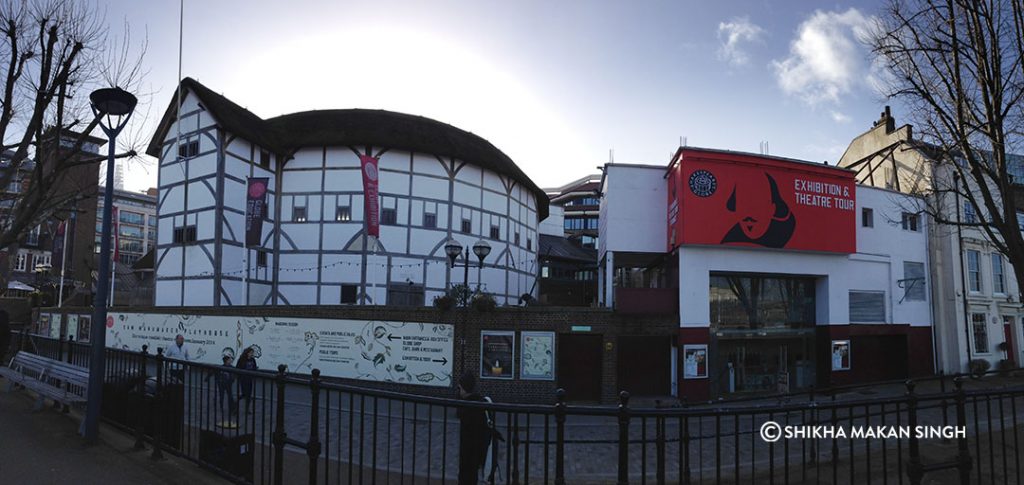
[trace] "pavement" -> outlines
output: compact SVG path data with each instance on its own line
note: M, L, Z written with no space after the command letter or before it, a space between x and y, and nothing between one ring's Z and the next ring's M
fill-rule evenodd
M65 415L47 405L40 411L33 411L35 396L29 390L9 391L6 379L0 378L0 483L17 485L70 484L81 485L98 484L152 484L156 485L185 484L192 485L230 483L192 463L167 454L164 460L154 461L149 458L151 450L133 451L134 441L121 431L102 425L98 444L85 446L83 440L77 433L81 414L75 411Z

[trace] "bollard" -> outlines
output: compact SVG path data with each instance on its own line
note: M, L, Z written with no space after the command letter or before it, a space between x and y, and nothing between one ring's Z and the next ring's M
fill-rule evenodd
M307 454L309 458L309 474L308 483L311 485L316 485L317 479L317 467L321 446L319 438L319 409L320 387L320 369L313 369L310 386L311 392L311 404L310 435L307 444Z
M274 448L274 485L283 485L283 456L286 437L287 437L284 426L286 379L285 373L288 366L282 364L278 366L278 373L275 379L277 386L277 396L275 422L275 430L272 436L272 440Z
M618 476L617 485L628 485L628 469L629 465L628 458L629 434L629 416L628 403L630 396L627 391L621 391L619 395L620 402L618 408L619 413L618 420L619 429L618 456Z
M920 453L919 445L919 441L915 433L911 433L909 440L909 462L907 468L908 477L912 485L920 485L924 474ZM908 423L911 430L916 429L918 420L917 417L917 404L918 399L914 391L916 385L911 379L906 382L907 391Z
M157 351L156 384L153 400L153 449L151 455L151 459L156 460L160 460L164 459L161 447L161 431L164 423L160 415L163 407L162 398L162 390L165 372L164 367L165 362L163 354L163 348L158 347Z
M972 467L972 460L969 449L966 433L962 436L957 438L958 453L957 458L957 466L960 478L960 483L965 484L970 484L970 474ZM961 377L955 377L954 382L956 398L957 426L961 429L966 430L966 397Z
M556 448L555 471L555 485L565 485L564 454L564 436L566 416L566 408L565 399L566 393L563 389L559 388L556 392L555 416L556 420Z
M145 397L147 378L147 363L148 345L143 345L140 355L141 360L140 369L140 387L138 391L138 401L139 407L136 411L135 443L133 449L137 451L145 450L145 440L144 429L145 421L143 411L146 408L145 403Z

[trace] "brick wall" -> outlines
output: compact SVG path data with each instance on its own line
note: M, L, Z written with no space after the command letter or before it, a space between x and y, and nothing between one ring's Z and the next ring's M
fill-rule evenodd
M445 312L429 307L341 306L270 306L264 307L168 307L132 308L130 312L217 315L226 315L396 321L453 324L456 330L453 344L453 364L454 382L467 368L479 377L480 331L485 330L517 331L514 368L516 378L511 381L480 380L480 391L496 401L526 403L554 403L557 381L533 381L520 379L520 331L552 331L558 334L571 334L573 326L589 326L588 333L602 335L601 403L617 403L617 337L625 335L659 336L674 337L678 331L678 315L623 315L604 309L569 307L505 307L486 312L458 309ZM422 386L339 379L348 384L419 394L447 397L455 396L455 388L437 388ZM65 308L65 313L91 313L91 308ZM43 313L58 310L43 308ZM556 337L556 356L559 351ZM606 350L609 342L612 350Z

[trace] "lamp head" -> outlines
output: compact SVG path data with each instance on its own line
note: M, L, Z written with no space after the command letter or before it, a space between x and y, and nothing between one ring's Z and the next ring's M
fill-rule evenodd
M130 93L117 87L111 88L104 88L93 91L90 95L90 100L93 107L100 116L122 116L130 114L134 109L137 103L137 98Z
M488 256L491 251L490 245L485 241L481 239L473 245L473 251L479 259L482 266L484 260Z
M445 244L444 248L445 252L449 259L453 267L456 259L463 250L463 246L459 242L454 239L449 239Z

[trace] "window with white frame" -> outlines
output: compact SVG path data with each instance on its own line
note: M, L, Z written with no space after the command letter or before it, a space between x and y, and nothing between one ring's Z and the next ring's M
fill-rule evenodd
M27 264L27 257L25 253L18 253L14 271L19 272L25 272Z
M849 317L851 322L862 323L884 323L886 315L885 306L885 293L881 291L866 291L850 290L848 294L849 302Z
M980 255L979 251L973 250L967 250L966 253L967 257L968 277L969 291L974 292L981 292L982 285L982 281L980 263Z
M989 352L989 345L987 327L987 315L984 313L972 313L971 317L972 327L972 333L974 341L974 349L976 353L984 354Z
M40 227L41 226L37 226L32 229L28 232L26 239L26 244L33 245L39 245Z
M916 232L920 230L919 226L920 220L920 216L915 213L902 212L902 229Z
M1006 289L1005 273L1002 255L999 253L994 253L991 255L993 276L993 293L1006 294Z
M964 223L973 224L977 222L977 215L973 204L969 201L964 201L963 214L964 215L963 220Z
M904 301L922 301L926 300L925 272L923 262L918 262L904 261L904 275L903 277Z

